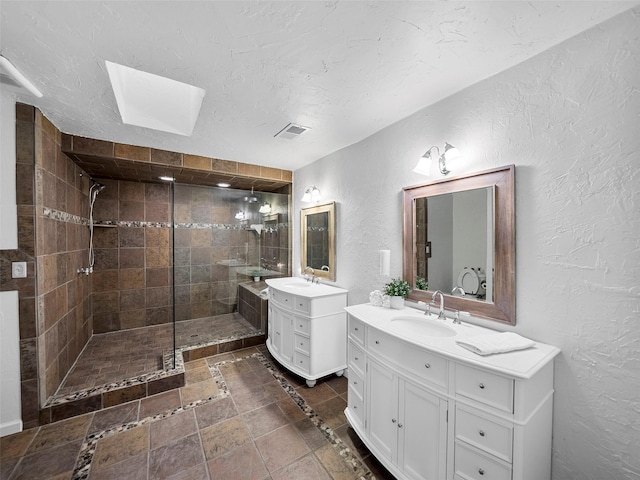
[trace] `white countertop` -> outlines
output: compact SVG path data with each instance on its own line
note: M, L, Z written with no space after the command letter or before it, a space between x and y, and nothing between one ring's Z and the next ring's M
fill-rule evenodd
M286 277L284 278L274 278L265 280L268 286L287 293L302 297L313 298L348 293L348 290L337 287L331 285L312 283L300 277Z
M368 325L381 331L392 335L446 357L518 378L528 379L556 356L560 351L557 347L537 342L534 347L522 350L485 356L478 355L458 345L456 339L478 335L482 335L497 331L463 322L461 325L455 325L450 318L444 321L437 320L437 315L432 315L427 319L422 311L408 307L398 310L382 307L377 307L367 303L344 308L349 314ZM455 330L455 335L448 337L436 337L415 332L408 332L406 328L399 328L398 324L391 321L392 318L400 316L407 317L416 317L416 321L437 322Z

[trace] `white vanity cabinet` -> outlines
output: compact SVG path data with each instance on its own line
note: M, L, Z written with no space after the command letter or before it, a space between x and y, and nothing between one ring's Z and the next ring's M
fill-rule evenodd
M467 325L453 326L457 335L441 338L420 336L394 329L393 315L405 315L412 310L407 308L402 313L368 305L348 306L348 364L349 372L348 405L345 413L350 424L375 456L398 479L459 480L542 480L550 478L552 406L553 386L553 359L558 352L555 347L539 344L525 351L482 357L467 351L455 343L456 336L489 333L487 329Z
M313 284L298 278L266 279L269 289L268 334L266 344L272 356L285 367L305 379L308 386L313 388L317 379L335 373L341 376L347 366L346 327L346 313L344 309L347 302L347 290L323 284Z

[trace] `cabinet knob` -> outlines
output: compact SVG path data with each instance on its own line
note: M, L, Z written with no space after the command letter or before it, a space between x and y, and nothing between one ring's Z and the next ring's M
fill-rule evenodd
M353 384L356 385L359 383L356 381L354 381Z
M481 437L484 437L485 436L485 432L483 430L479 430L479 432L478 432Z
M355 406L354 404L353 409L356 410L357 408L356 404Z
M380 344L380 341L376 340L375 343L376 344Z
M484 473L484 469L480 468L479 468L478 472L480 475L484 475L485 471Z
M354 331L359 331L358 327L354 327Z
M355 361L358 361L359 360L358 357L354 357Z
M391 422L395 424L397 421L394 417L391 421L393 421Z
M423 366L425 366L425 368L429 369L430 368L430 364L428 363L427 363Z
M484 383L480 383L479 386L480 389L484 389L485 387Z
M403 424L399 423L398 426L398 428L403 428Z
M281 333L276 331L276 334L279 335L281 335L279 334Z

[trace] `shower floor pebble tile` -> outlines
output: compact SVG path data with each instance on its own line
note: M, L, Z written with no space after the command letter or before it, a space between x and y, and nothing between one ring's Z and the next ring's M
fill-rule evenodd
M307 388L302 380L281 369L270 357L263 345L199 360L185 364L185 371L192 372L183 388L34 429L0 439L0 480L28 479L119 480L125 479L252 480L351 480L393 477L378 464L347 424L342 411L346 405L347 379L333 376L319 381L313 389ZM204 376L203 368L210 371Z

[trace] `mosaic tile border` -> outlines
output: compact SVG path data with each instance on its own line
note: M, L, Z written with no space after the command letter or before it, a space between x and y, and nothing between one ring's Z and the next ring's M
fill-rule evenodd
M96 220L93 225L98 227L102 226L140 228L172 228L199 229L224 230L233 230L248 231L252 230L247 223L235 224L193 223L154 222L142 221L126 221ZM64 222L89 226L89 220L90 219L47 207L43 207L43 217ZM284 230L289 228L288 223L281 223L274 226L265 227L264 231L267 233L276 233L280 230Z
M89 225L89 218L82 217L47 207L43 207L43 217L63 222L84 225Z
M184 412L205 404L231 396L220 370L221 366L230 364L251 358L257 358L268 370L314 425L324 436L340 456L358 477L359 480L376 480L371 471L354 455L350 449L319 416L299 394L296 390L265 356L261 353L254 353L241 358L220 361L208 367L219 390L217 395L192 402L187 405L159 414L88 435L82 445L73 473L72 480L85 480L89 477L91 466L97 447L98 441L118 433Z
M181 413L202 405L221 399L226 398L230 395L228 388L220 371L219 366L241 360L243 359L235 359L237 360L224 361L208 366L220 393L202 400L197 400L186 405L169 411L139 420L135 422L131 422L99 432L95 432L87 436L81 447L73 474L72 480L84 480L88 478L91 466L97 447L98 441L115 434L119 433Z

